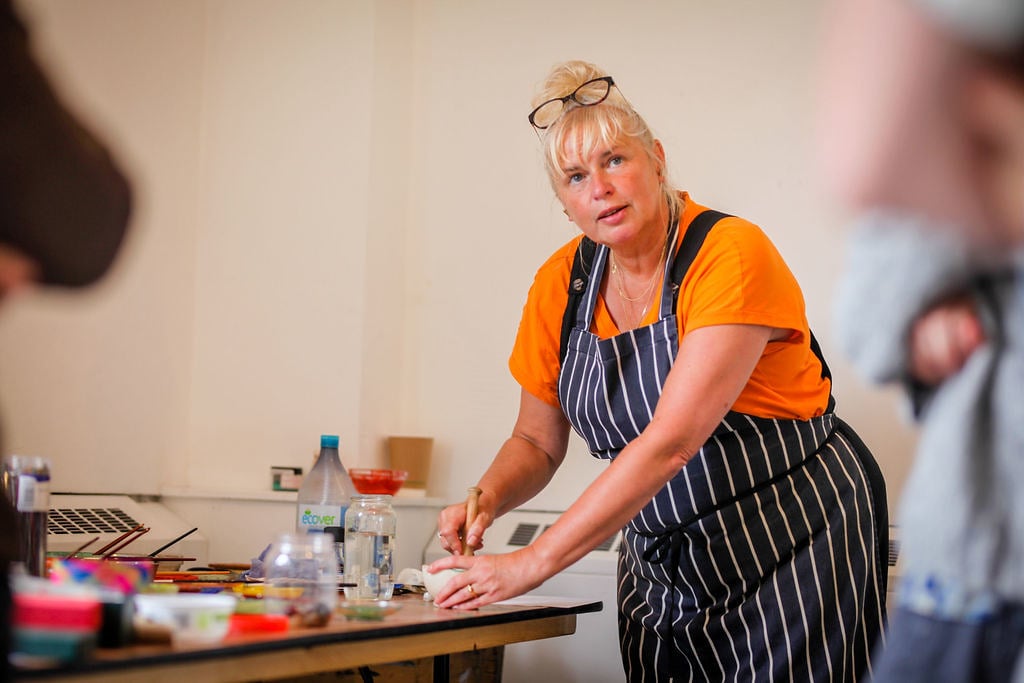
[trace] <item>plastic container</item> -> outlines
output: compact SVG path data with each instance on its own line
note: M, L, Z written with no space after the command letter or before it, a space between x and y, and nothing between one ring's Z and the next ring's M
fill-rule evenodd
M81 595L14 593L13 600L12 630L13 634L12 652L17 655L49 659L66 662L77 660L89 654L95 647L102 620L102 604L98 598Z
M287 631L289 627L289 618L282 614L244 614L236 613L231 615L228 635L235 635L280 632Z
M323 532L330 527L341 527L344 523L345 515L352 496L355 492L352 482L340 459L338 448L339 438L335 435L321 435L320 452L312 469L304 477L297 496L296 530L300 533ZM337 552L340 562L344 562L344 550L342 546Z
M231 616L235 609L236 599L232 594L217 594L179 593L175 594L141 594L134 597L137 618L166 627L170 630L172 644L177 647L187 647L219 643L228 633Z
M355 495L346 515L345 532L345 547L346 553L345 582L354 586L345 586L345 595L348 600L390 600L393 594L394 582L393 554L397 527L397 518L391 504L391 495Z

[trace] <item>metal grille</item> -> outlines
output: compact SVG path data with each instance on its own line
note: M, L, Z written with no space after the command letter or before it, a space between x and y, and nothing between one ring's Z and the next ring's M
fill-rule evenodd
M519 523L516 527L508 541L508 545L521 546L527 546L532 540L534 535L539 527L539 524L525 523Z
M118 533L128 531L138 526L138 522L120 508L50 508L48 518L48 533L52 535L68 535L106 533Z
M888 567L892 568L897 566L899 560L900 548L899 527L896 525L889 525L888 555L887 560Z
M511 537L508 542L509 545L526 546L532 541L539 524L519 523L516 527ZM616 542L619 538L619 532L617 532L593 549L596 551L608 551L613 549L618 550ZM553 524L545 524L542 533L547 531Z

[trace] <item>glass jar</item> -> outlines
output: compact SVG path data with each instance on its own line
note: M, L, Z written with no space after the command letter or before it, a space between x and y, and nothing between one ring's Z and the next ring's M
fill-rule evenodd
M345 517L345 597L352 600L390 600L393 594L394 580L393 555L397 524L397 519L391 503L392 497L388 495L354 495Z
M323 626L329 621L337 602L337 564L334 538L324 533L314 532L306 534L283 534L274 542L266 556L264 596L267 611L271 613L295 615L303 626Z

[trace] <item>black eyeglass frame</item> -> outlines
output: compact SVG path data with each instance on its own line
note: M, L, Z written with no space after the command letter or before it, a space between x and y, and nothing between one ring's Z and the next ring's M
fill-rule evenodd
M550 123L544 126L538 125L535 121L535 115L542 109L554 102L558 102L564 105L566 102L571 100L583 107L594 106L601 103L606 100L611 91L615 83L611 76L605 76L592 79L580 85L572 92L565 96L557 98L553 98L539 104L527 117L532 127L538 131L547 129L556 122L564 111L564 106L562 112ZM604 95L598 100L591 102L584 102L575 97L582 89L597 82L606 82L608 87Z

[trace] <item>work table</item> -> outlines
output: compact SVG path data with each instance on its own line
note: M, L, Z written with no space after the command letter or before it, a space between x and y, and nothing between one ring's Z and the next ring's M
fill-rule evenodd
M575 630L577 615L602 610L601 602L529 597L471 611L438 609L417 594L395 598L401 609L379 621L349 620L336 613L327 627L297 628L278 633L230 635L220 644L184 649L161 644L141 644L115 649L98 649L88 660L69 667L18 671L16 680L128 682L142 680L152 683L164 681L212 682L262 680L337 671L392 662L433 658L433 681L449 681L449 656L455 653L501 647L508 644L572 634Z

